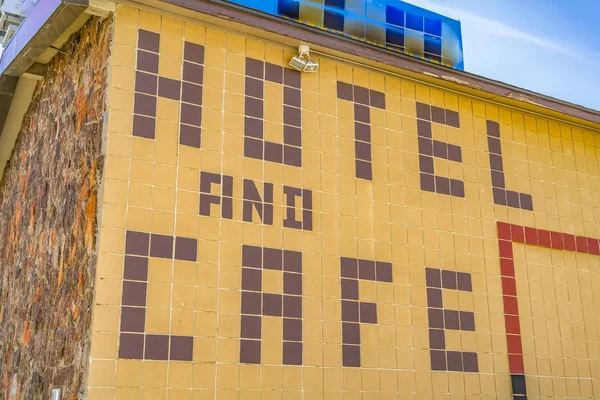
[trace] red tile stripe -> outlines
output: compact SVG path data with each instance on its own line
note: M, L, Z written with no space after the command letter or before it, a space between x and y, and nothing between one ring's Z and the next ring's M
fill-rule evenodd
M512 242L521 243L558 250L566 250L595 255L600 255L600 240L592 238L516 225L502 222L497 223L499 245L500 267L503 295L504 310L510 373L515 374L524 374L524 369L522 345L520 330L513 252Z

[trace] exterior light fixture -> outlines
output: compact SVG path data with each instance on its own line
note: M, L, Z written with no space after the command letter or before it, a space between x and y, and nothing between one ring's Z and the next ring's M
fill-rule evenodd
M318 69L319 65L318 63L310 59L309 54L310 50L309 46L305 45L300 45L298 48L298 55L295 56L290 60L289 65L293 68L300 71L305 72L314 72Z

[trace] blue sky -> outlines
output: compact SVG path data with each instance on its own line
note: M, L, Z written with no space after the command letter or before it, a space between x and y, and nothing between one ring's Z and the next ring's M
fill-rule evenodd
M600 0L404 0L410 3L450 17L461 20L465 63L465 70L483 76L591 108L600 110Z

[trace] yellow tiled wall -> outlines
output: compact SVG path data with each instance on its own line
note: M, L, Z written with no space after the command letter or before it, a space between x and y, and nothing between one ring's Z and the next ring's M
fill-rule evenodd
M318 72L301 74L301 167L246 157L244 142L246 58L284 67L294 52L274 43L268 43L220 28L211 28L124 6L118 6L112 60L106 158L88 393L89 400L108 399L508 399L512 393L498 244L498 222L592 238L600 238L600 133L331 59L321 58ZM514 243L514 260L527 391L529 399L584 398L600 397L600 343L599 339L600 265L598 256ZM302 252L302 365L284 365L282 317L263 316L261 363L241 363L242 251L243 246ZM184 49L203 49L203 56L192 63L203 67L200 147L184 145L180 125L183 102L157 95L154 137L143 137L151 129L142 124L142 135L134 134L134 108L140 67L140 31L159 33L158 56L150 49L145 56L158 58L158 76L186 82ZM127 232L141 233L140 238L175 238L175 257L156 257L150 252L146 282L142 335L194 338L191 361L123 358L122 326L134 320L122 316L125 285L141 286L138 278L127 278L124 266L135 237ZM427 269L459 272L470 279L472 290L443 290L444 308L474 313L475 331L445 329L446 350L477 353L477 373L432 370L428 297ZM392 264L392 280L358 279L359 302L376 304L377 323L360 323L360 368L343 366L341 257ZM464 182L464 196L423 191L422 171L425 160L420 159L417 103L434 106L426 110L446 110L446 124L429 122L433 140L461 147L461 162L431 156L436 175ZM354 102L339 97L339 82L372 90L369 108L372 180L356 178ZM505 190L531 195L533 210L494 204L491 175L488 121L499 123ZM264 141L284 143L284 91L294 87L267 81L264 85ZM250 222L244 221L244 180L253 180L264 200L264 182L273 184L273 223L264 225L255 209ZM312 195L312 230L283 227L290 214L306 223L299 196L290 212L284 186L309 190ZM210 205L210 215L199 215L202 173L223 175L221 184L213 183L205 195L221 196L221 205ZM262 291L283 294L288 273L266 269L262 270ZM178 256L179 237L197 242L195 261ZM223 217L226 197L231 199L232 218ZM376 93L384 93L385 107L374 106ZM232 177L232 195L224 196L227 177Z

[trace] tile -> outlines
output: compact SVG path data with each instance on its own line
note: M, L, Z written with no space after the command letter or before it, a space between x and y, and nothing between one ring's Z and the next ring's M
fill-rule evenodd
M359 303L354 301L348 301L342 300L342 321L347 322L359 322Z
M364 142L356 141L355 142L355 156L357 159L371 161L371 148L370 144Z
M576 247L575 236L568 234L563 234L563 238L564 246L565 249L571 251L576 251Z
M354 117L356 121L361 122L366 124L370 124L370 112L368 106L361 105L355 102L354 107Z
M489 155L490 163L490 167L492 170L503 171L503 167L502 158L500 155L495 154L491 154Z
M513 315L505 315L505 320L506 332L510 334L520 334L520 325L518 317Z
M302 365L303 356L302 347L302 343L294 342L283 342L283 364L288 365Z
M376 280L380 282L387 282L391 283L393 281L392 276L393 278L392 269L392 264L390 263L377 261L376 264Z
M196 239L180 237L177 237L175 243L175 259L179 260L190 261L197 261L197 249L198 245Z
M259 139L263 139L263 122L261 119L253 118L246 117L244 121L244 131L246 136L254 137Z
M419 137L418 141L419 153L423 155L429 156L433 156L434 154L433 145L433 141L429 139L427 139L423 137Z
M138 93L135 94L134 109L135 114L139 114L153 117L156 116L156 106L157 102L156 97Z
M280 294L263 293L262 298L263 305L262 314L268 316L275 316L280 317L282 316L283 304L282 300L283 296Z
M354 279L341 279L341 293L342 299L353 300L359 300L358 293L358 280Z
M360 345L360 325L356 323L348 323L344 322L342 325L342 342L345 344L355 344Z
M193 337L187 336L170 336L170 350L169 359L177 361L192 361L193 357Z
M417 120L417 132L419 137L422 138L426 138L431 139L432 137L432 132L431 123L427 121L421 120ZM421 150L421 141L419 141L419 147ZM422 150L419 151L422 152Z
M431 350L433 351L430 351L430 355L431 369L435 371L447 371L446 356L444 351Z
M174 100L179 101L181 97L181 82L177 80L172 79L163 77L159 77L158 88L158 95L162 97Z
M262 100L246 96L245 101L245 115L252 117L263 119L263 102Z
M356 177L360 179L371 180L372 180L372 167L370 162L366 161L357 160L355 161L356 169Z
M365 323L370 323L377 324L377 309L375 303L364 302L360 302L360 322Z
M471 292L472 290L472 283L471 274L458 272L457 275L458 290Z
M146 50L157 53L159 52L160 39L160 35L156 33L145 30L139 29L138 32L138 48Z
M283 268L285 271L302 273L302 253L300 252L288 250L284 250L283 253L284 260Z
M146 295L147 285L145 282L125 281L123 283L122 304L125 305L138 306L142 307L146 305Z
M159 64L159 58L158 54L156 54L144 51L138 50L137 55L137 63L136 67L138 71L143 71L155 74L158 74Z
M339 81L337 83L337 97L344 100L352 101L354 100L353 95L353 85Z
M442 287L446 289L453 289L453 290L457 289L457 276L456 272L452 271L443 270L441 271L442 283Z
M442 293L440 289L432 288L427 288L427 299L428 307L442 308Z
M384 109L386 108L385 99L385 94L381 92L374 90L370 90L370 105L377 108Z
M300 90L289 87L285 86L287 87L284 87L284 104L291 106L300 108L301 106L301 92Z
M520 208L519 199L519 193L512 191L508 190L510 191L506 191L506 197L507 199L506 204L510 207L516 208Z
M302 295L302 275L296 273L292 273L284 272L283 292L286 294Z
M444 325L445 329L455 330L459 330L459 312L454 310L444 310Z
M431 120L431 108L429 105L422 103L417 102L416 105L416 112L417 118L428 121Z
M302 341L302 320L297 319L283 318L283 340L288 341Z
M139 332L143 333L145 329L145 316L146 316L144 308L126 307L122 307L121 312L121 321L120 330L126 332Z
M436 158L437 157L445 159L448 159L448 144L435 140L433 142L433 154Z
M445 335L443 330L434 329L430 329L429 332L429 345L431 349L439 349L443 350L446 348Z
M442 194L448 195L451 194L450 191L450 181L448 178L439 176L435 176L435 182L436 192Z
M202 95L203 91L202 86L193 83L183 82L181 92L181 100L185 102L190 103L197 105L202 105Z
M441 123L439 124L444 124L446 123L445 116L445 110L441 108L435 106L431 106L431 118L432 122Z
M516 297L510 296L505 296L503 297L504 307L504 313L508 315L518 315L518 308L517 301Z
M341 259L341 276L343 277L354 278L358 278L358 260L344 257L343 257Z
M514 278L506 277L502 277L502 282L503 294L508 295L515 296L517 295L516 290L516 283Z
M241 340L240 351L240 363L246 363L259 364L261 361L261 345L260 341L254 340Z
M119 353L118 357L125 359L142 359L143 357L144 335L140 334L121 333L119 343Z
M501 146L500 141L497 137L488 136L488 149L490 153L495 154L501 155Z
M180 124L180 132L179 143L182 145L189 146L197 148L200 148L201 142L201 132L200 128L188 125Z
M490 120L486 121L487 129L487 134L492 137L499 138L500 136L499 124L497 122L489 121Z
M280 66L275 65L270 63L265 63L265 79L268 81L281 84L283 83L283 68Z
M420 176L420 186L422 190L430 192L435 192L435 179L434 175L427 174L421 173Z
M135 91L151 95L157 95L158 82L158 78L156 75L142 72L143 71L136 71L135 82Z
M301 109L285 105L284 107L283 120L284 124L299 127L302 125L302 116Z
M183 62L182 77L183 81L186 81L201 85L203 84L204 78L204 69L202 65L200 65L188 62Z
M431 328L444 329L444 313L442 309L429 308L428 311L428 315L429 327Z
M301 149L296 147L289 146L285 145L284 148L283 158L284 160L284 164L293 166L302 167L302 158Z
M144 358L151 360L168 360L169 342L169 337L166 335L155 335L147 334L145 337L145 351Z
M344 345L342 347L343 366L348 367L360 367L360 346Z
M447 145L448 155L448 159L451 161L458 162L462 163L462 151L460 147L455 145L449 144Z
M508 353L511 354L522 354L522 344L520 335L516 335L508 334L507 337L507 345Z
M200 64L204 64L204 59L205 55L204 50L204 46L189 42L186 41L184 44L184 60L189 61Z
M244 245L246 246L242 246L242 265L247 267L262 268L262 250L260 247L252 246Z
M261 330L261 317L257 316L241 315L241 337L244 338L260 339L262 337Z
M264 62L250 58L246 58L246 75L249 76L260 79L264 79Z
M296 296L283 296L283 316L293 318L302 318L302 297Z
M295 146L301 146L302 140L302 133L300 128L287 125L284 125L283 130L284 128L284 144ZM261 129L261 138L262 136L262 127Z
M168 258L173 258L173 237L169 236L156 234L151 234L150 255L151 257Z
M359 279L374 280L375 280L375 262L370 260L358 260L359 274Z
M125 250L126 254L135 255L147 256L149 253L149 239L150 235L148 233L128 231L126 235L126 243Z
M251 77L245 77L245 96L255 97L260 99L264 99L264 89L263 80L259 79L255 79Z
M499 188L494 187L493 190L493 195L494 203L500 205L507 205L507 197L506 190Z
M281 249L263 248L263 268L267 269L278 270L283 270L283 253Z
M455 351L449 351L446 353L447 357L447 369L450 371L459 371L457 372L463 371L463 363L462 356L461 352Z
M124 279L133 280L146 281L148 277L148 259L145 257L125 256L124 263Z
M259 270L247 268L242 268L242 289L245 290L262 291L262 272Z
M517 394L525 395L526 393L526 383L525 376L523 375L515 374L511 374L512 393Z
M365 88L355 85L354 86L354 94L353 92L354 100L357 104L358 103L369 106L368 105L370 104L369 97L369 90Z
M433 287L438 288L442 287L441 280L441 271L437 269L427 268L426 269L426 285L429 287Z
M284 85L293 87L294 88L301 88L301 74L299 71L290 69L288 68L283 68L283 79Z
M561 233L555 232L551 232L551 242L552 248L561 250L564 249L564 245L563 236Z
M576 238L576 246L577 252L588 253L588 243L587 238L579 236L577 237Z
M132 133L134 136L151 139L155 138L156 125L156 121L154 117L150 117L139 115L133 115L133 126Z
M241 311L244 314L251 314L260 315L262 311L261 302L261 293L255 293L251 292L243 291L241 295L242 302Z
M460 120L458 112L449 110L446 109L445 112L446 124L451 127L460 128Z
M504 173L499 171L494 171L492 170L491 172L492 186L496 188L499 188L504 189L505 187L505 180Z
M355 136L356 140L359 140L365 142L370 142L371 140L371 132L370 125L358 122L355 122L354 127L355 125Z
M201 126L202 116L202 108L194 105L185 103L181 103L181 116L180 121L185 124L196 126Z
M460 325L460 329L464 331L475 331L475 325L474 312L460 311L459 313Z
M464 352L462 353L463 361L463 370L466 372L479 372L479 367L478 362L477 353L471 352Z

